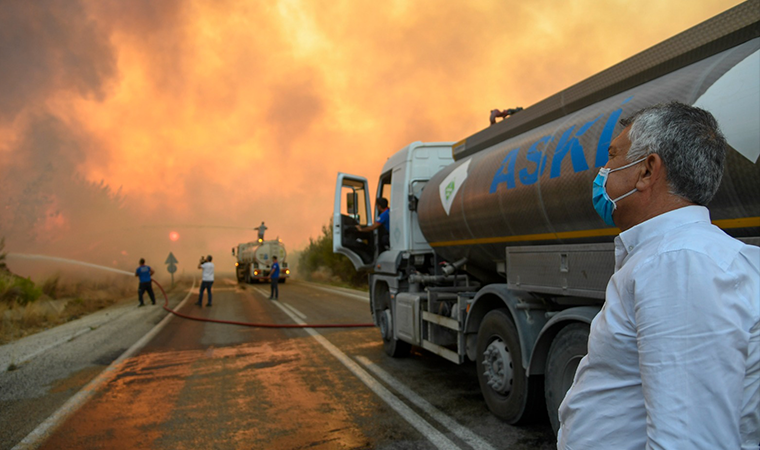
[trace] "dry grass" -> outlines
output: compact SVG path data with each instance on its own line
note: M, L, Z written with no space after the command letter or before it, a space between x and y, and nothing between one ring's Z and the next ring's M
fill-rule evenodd
M335 283L339 283L341 281L340 277L336 276L332 272L329 268L324 266L320 266L317 270L311 272L307 278L311 281L331 284Z
M43 301L21 305L17 305L5 303L0 303L0 335L0 344L4 344L62 323L66 322L65 316Z
M0 344L5 344L52 327L68 322L110 306L120 301L137 300L137 286L135 280L127 277L120 277L109 279L82 281L76 280L63 280L59 274L37 283L36 287L42 291L42 295L33 301L22 304L12 301L0 301Z
M35 333L48 329L102 309L116 303L119 299L114 298L106 299L85 300L81 298L62 301L57 307L53 306L53 302L42 300L24 305L9 305L4 303L0 304L0 344L5 344Z

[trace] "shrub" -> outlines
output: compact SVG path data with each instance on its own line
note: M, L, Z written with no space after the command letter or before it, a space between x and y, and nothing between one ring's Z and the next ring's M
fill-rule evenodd
M6 258L7 254L4 250L5 244L5 238L3 237L1 238L0 239L0 273L4 272L8 272L7 266L6 265Z
M25 305L38 299L42 294L42 289L36 286L30 279L8 274L0 274L0 301L7 303L15 302L20 305Z
M357 271L345 255L333 253L332 220L322 227L322 235L315 240L311 239L308 247L301 252L298 263L298 270L307 280L320 281L342 282L355 287L367 287L367 273L363 271Z
M60 274L56 274L49 277L42 282L41 289L44 294L53 299L58 298L60 278Z

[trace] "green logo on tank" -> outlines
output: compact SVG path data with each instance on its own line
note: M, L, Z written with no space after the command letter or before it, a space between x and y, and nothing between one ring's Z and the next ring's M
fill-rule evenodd
M446 200L448 201L451 195L455 188L455 180L453 180L446 186L445 190Z

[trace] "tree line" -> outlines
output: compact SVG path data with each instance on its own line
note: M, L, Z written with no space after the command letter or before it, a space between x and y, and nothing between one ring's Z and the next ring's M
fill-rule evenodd
M332 233L333 223L331 218L328 225L323 225L321 235L314 239L310 237L309 244L301 253L298 260L298 270L307 280L349 285L353 287L366 288L368 284L367 271L357 271L345 255L333 253L333 240Z

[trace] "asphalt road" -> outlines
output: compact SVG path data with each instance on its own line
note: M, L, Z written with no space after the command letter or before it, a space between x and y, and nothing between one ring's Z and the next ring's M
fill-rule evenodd
M0 374L0 411L2 449L39 447L38 442L16 445L42 422L95 377L104 380L95 388L88 388L86 400L46 432L40 449L329 449L550 449L556 446L549 424L512 428L490 414L480 394L474 364L459 366L416 348L409 357L394 359L385 355L377 328L258 328L202 322L172 317L140 350L102 371L119 355L165 315L156 308L131 308L122 315L146 316L108 331L106 325L84 334L44 354L67 353L67 358L39 355L10 372ZM280 301L268 301L268 285L237 286L231 279L215 282L213 308L194 306L194 295L180 307L180 312L202 318L272 324L371 323L367 294L290 281L280 287ZM31 381L28 374L42 372L46 368L58 374ZM77 350L63 348L76 341L89 342ZM177 305L185 294L172 296L170 304ZM102 355L101 347L116 347ZM126 318L110 322L126 323Z

